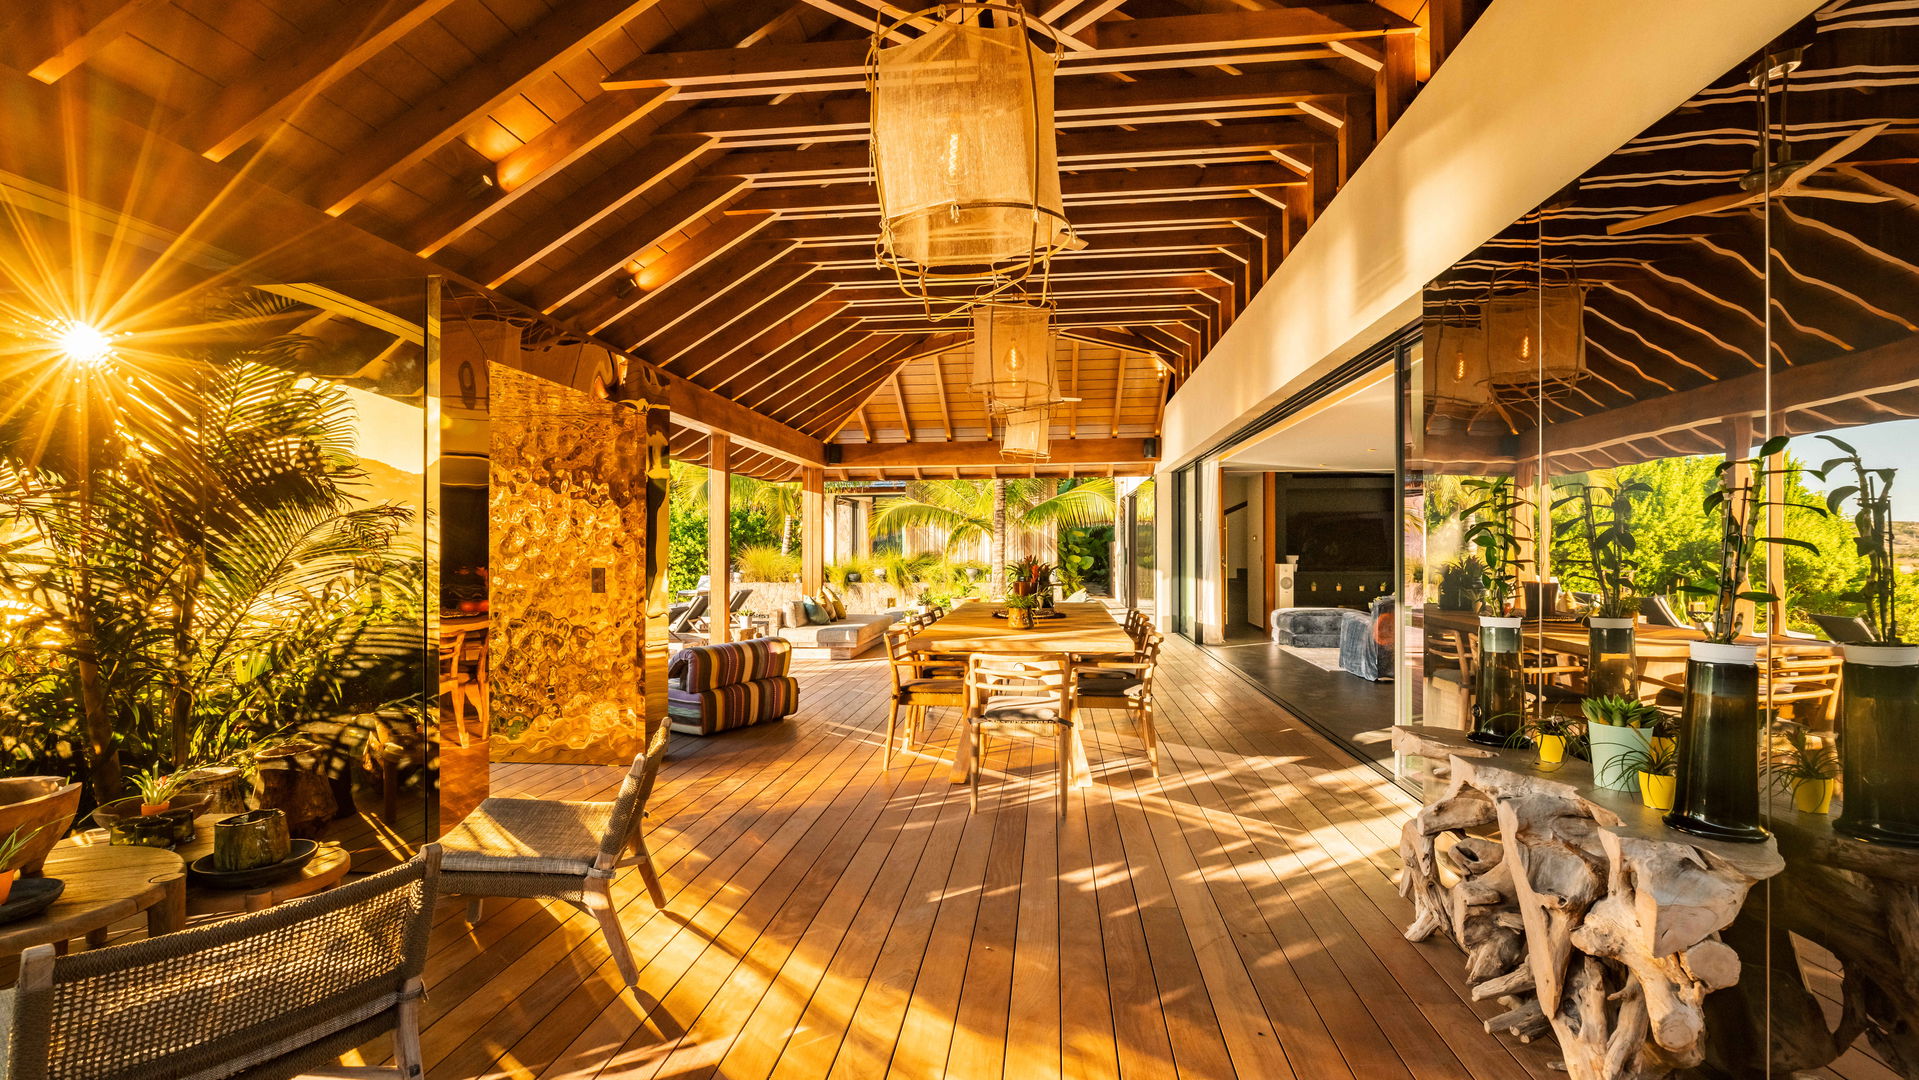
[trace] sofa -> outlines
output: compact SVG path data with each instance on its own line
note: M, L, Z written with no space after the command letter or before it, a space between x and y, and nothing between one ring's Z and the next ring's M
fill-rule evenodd
M825 651L832 660L853 659L880 642L887 628L897 620L898 612L879 613L850 613L830 623L799 626L783 626L777 633L794 648Z
M1372 681L1383 681L1392 679L1394 656L1394 597L1381 595L1372 601L1367 611L1343 610L1338 641L1340 666L1345 671Z
M799 694L797 681L788 675L792 646L784 639L767 637L723 644L690 646L673 655L668 666L667 710L669 725L676 732L704 736L783 719L797 710Z
M1334 648L1340 645L1341 629L1348 611L1341 608L1315 607L1290 607L1274 609L1269 616L1270 637L1274 643L1302 648Z

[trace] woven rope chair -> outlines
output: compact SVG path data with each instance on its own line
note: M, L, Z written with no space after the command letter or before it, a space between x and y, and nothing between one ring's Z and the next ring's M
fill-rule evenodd
M1139 652L1132 658L1120 660L1106 659L1076 665L1078 707L1085 709L1117 709L1127 711L1133 718L1154 774L1158 776L1158 755L1153 688L1163 635L1148 630L1141 640Z
M1074 725L1077 696L1071 658L1066 654L1003 655L974 654L970 659L964 684L967 698L965 738L971 740L967 764L970 807L976 811L989 735L1017 735L1055 739L1058 777L1057 805L1060 815L1066 814L1068 789L1076 782L1075 771L1085 771L1083 748L1079 745Z
M60 957L50 944L23 953L2 1072L12 1080L121 1080L132 1076L183 1080L274 1080L317 1073L423 1077L418 1011L441 854L432 844L404 865L262 911L146 940ZM340 1056L390 1031L394 1036L394 1067L344 1069L333 1064Z
M652 903L663 910L667 901L642 834L644 811L666 748L669 728L663 723L632 762L614 802L590 802L516 798L487 798L440 840L444 853L441 890L469 897L469 921L477 923L483 916L482 900L486 897L549 898L563 901L595 917L620 973L629 986L636 985L638 973L609 886L618 869L637 865Z
M887 630L884 636L888 652L893 691L889 706L886 733L886 746L882 759L882 770L890 768L895 747L903 742L908 746L921 734L928 710L935 708L963 708L967 701L963 678L951 674L943 667L906 651L905 644L915 631L908 627L895 627ZM900 729L899 719L902 709L907 715L904 731Z

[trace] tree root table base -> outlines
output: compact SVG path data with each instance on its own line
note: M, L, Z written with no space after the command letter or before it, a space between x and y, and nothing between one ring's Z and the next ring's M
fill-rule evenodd
M1628 794L1595 787L1586 762L1538 766L1530 750L1494 750L1472 744L1453 729L1402 726L1393 730L1396 751L1425 759L1428 780L1444 786L1402 829L1400 890L1415 906L1406 937L1417 942L1440 933L1464 949L1474 1000L1498 1000L1507 1010L1484 1023L1487 1031L1506 1031L1524 1040L1553 1035L1571 1080L1653 1080L1706 1060L1706 996L1740 981L1743 964L1720 933L1733 923L1754 884L1779 873L1784 865L1773 843L1742 845L1704 840L1668 829Z

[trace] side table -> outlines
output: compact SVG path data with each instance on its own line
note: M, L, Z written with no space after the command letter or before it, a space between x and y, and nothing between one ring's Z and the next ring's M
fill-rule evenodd
M67 941L82 936L92 948L104 945L111 925L145 911L149 937L182 929L186 916L186 882L182 857L171 851L150 847L76 843L65 838L52 848L44 869L45 876L63 881L65 888L58 900L39 916L0 926L0 957L12 957L38 944L53 944L64 951Z

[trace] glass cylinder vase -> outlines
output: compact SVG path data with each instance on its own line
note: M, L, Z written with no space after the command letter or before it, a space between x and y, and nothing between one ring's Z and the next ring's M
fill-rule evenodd
M1844 646L1840 742L1843 790L1841 813L1832 826L1838 831L1861 840L1919 847L1919 661L1919 645L1848 644Z
M1520 617L1480 616L1479 621L1479 660L1473 703L1474 728L1468 735L1469 741L1492 746L1518 745L1524 711L1524 689L1520 658Z
M1587 697L1615 696L1638 699L1638 680L1635 650L1635 619L1593 617L1588 620L1589 634L1589 648L1587 662Z
M1685 695L1677 746L1678 770L1673 809L1663 818L1667 826L1696 835L1733 842L1761 842L1771 834L1760 824L1760 787L1759 770L1760 722L1756 646L1692 642L1687 670Z

